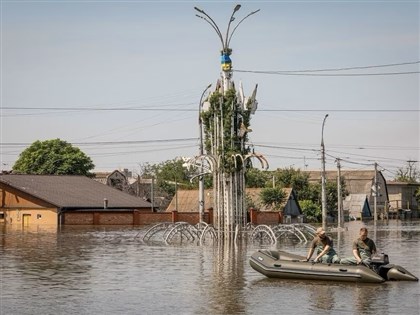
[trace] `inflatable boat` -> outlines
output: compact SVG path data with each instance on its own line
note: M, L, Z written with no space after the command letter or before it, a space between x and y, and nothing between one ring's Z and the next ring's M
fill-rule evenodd
M383 254L373 259L370 267L363 265L352 265L317 263L310 261L305 261L306 257L289 253L282 251L264 250L260 250L251 255L250 264L252 268L264 275L271 278L293 279L318 280L353 282L378 283L394 280L418 281L418 278L399 265L389 264L388 255Z

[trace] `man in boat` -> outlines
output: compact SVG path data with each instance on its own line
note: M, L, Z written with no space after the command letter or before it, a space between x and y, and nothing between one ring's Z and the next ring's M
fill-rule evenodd
M359 264L363 263L370 266L371 261L371 257L377 252L376 246L373 240L367 237L368 233L367 227L361 227L359 234L359 238L354 241L352 247L353 257L345 258L341 259L341 264Z
M333 243L330 237L327 236L325 230L321 227L316 230L316 235L312 241L310 247L308 254L305 261L309 261L316 249L316 256L313 262L332 263L339 263L340 260L336 252L333 248Z

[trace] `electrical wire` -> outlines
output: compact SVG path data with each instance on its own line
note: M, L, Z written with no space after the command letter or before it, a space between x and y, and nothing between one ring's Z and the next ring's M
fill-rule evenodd
M321 74L317 72L335 72L355 70L359 70L379 68L400 66L415 65L420 63L420 61L412 61L410 62L406 62L376 65L363 66L345 67L338 68L316 69L292 70L263 71L257 70L233 70L234 72L245 73L267 74L286 75L292 75L315 76L369 76L392 75L398 75L415 74L420 73L418 70L414 71L387 72L377 73L338 73Z

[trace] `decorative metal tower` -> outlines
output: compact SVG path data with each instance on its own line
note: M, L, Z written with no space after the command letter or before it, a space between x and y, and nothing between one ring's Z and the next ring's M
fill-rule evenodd
M213 189L214 223L220 238L233 238L234 232L247 224L247 210L245 204L245 169L251 165L251 158L257 158L263 168L268 168L268 164L263 156L254 152L247 146L247 142L251 115L255 113L257 106L256 94L258 84L250 97L244 97L242 83L236 91L232 76L232 62L230 58L232 50L229 46L233 35L238 27L245 19L259 11L253 11L240 20L231 32L231 24L235 19L234 15L242 7L238 4L234 8L228 23L226 33L224 37L215 21L204 11L196 7L194 8L199 14L195 15L206 21L216 32L222 44L221 55L221 77L218 81L215 89L204 102L200 99L199 121L200 129L200 155L195 158L194 165L200 165L201 177L207 172L213 174ZM200 199L200 210L203 205ZM204 189L201 183L200 190ZM202 190L200 194L202 199Z

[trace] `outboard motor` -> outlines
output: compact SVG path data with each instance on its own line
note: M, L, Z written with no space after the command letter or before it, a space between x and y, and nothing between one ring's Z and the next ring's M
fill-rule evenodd
M414 281L418 281L418 278L412 274L404 268L398 265L389 264L389 258L387 254L382 253L374 255L371 259L371 268L383 278L387 280L397 280Z
M381 266L383 266L389 264L389 258L387 254L382 253L380 254L375 254L371 259L371 268L377 273L385 279L386 279L386 274L388 270L385 271L384 274L381 274Z

